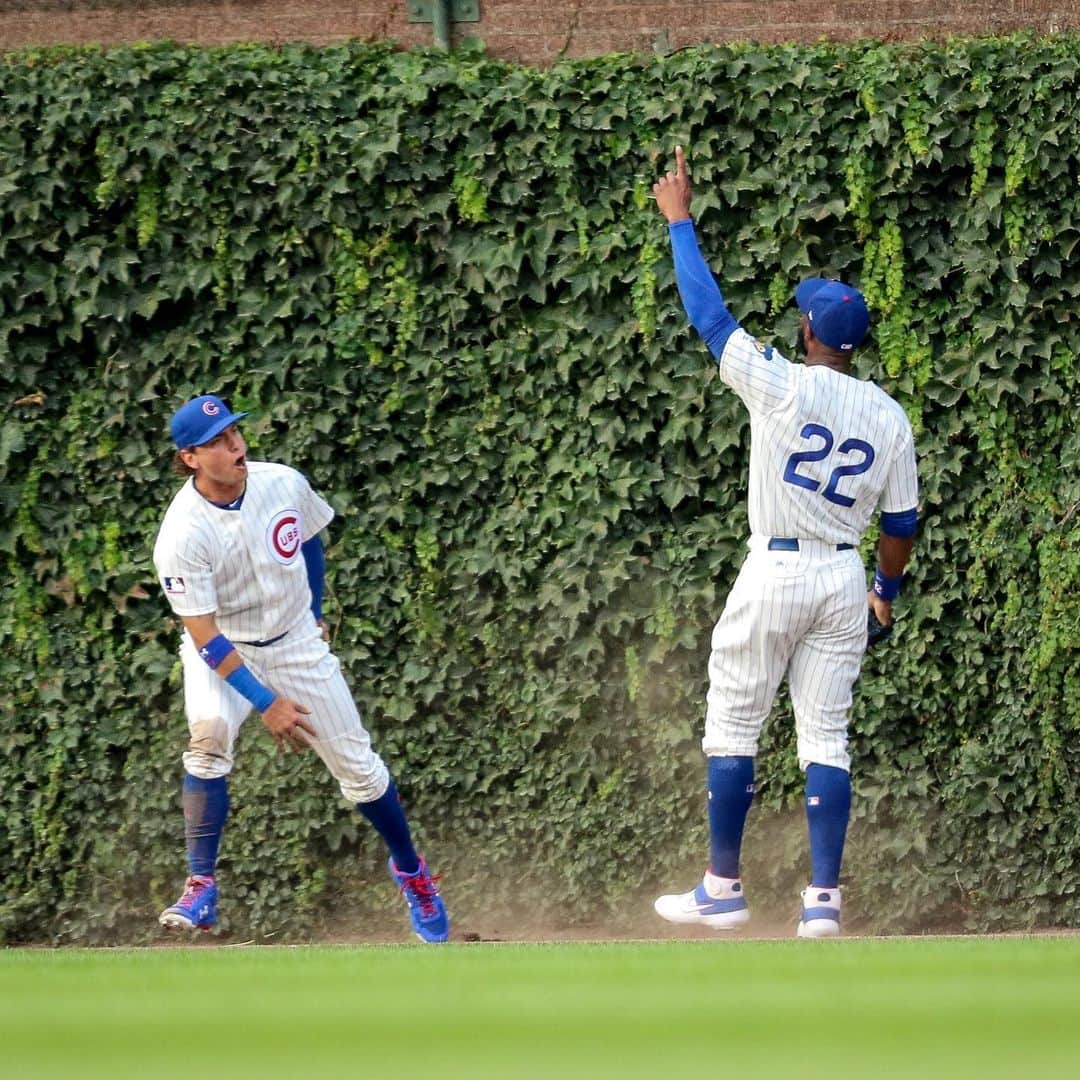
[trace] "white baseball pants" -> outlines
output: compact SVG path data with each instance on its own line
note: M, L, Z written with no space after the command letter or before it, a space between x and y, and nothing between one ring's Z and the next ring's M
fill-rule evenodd
M836 545L815 541L800 541L800 551L769 551L767 537L752 537L745 560L712 635L705 733L702 746L708 756L756 756L760 733L773 704L781 679L787 675L796 721L799 761L849 769L847 722L852 700L852 688L859 674L867 640L867 588L865 570L857 550L836 551Z
M354 803L375 801L389 788L389 770L374 749L336 658L323 638L311 613L276 644L259 647L233 643L253 674L272 690L312 709L308 719L318 736L310 744L338 782L344 799ZM187 632L183 634L180 653L183 666L185 707L190 733L189 749L183 756L185 770L193 776L209 779L227 775L234 765L233 746L241 726L253 707L200 658Z

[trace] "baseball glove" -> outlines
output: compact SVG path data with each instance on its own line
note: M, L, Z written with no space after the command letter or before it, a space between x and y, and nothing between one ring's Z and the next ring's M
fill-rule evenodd
M886 626L878 620L872 609L868 614L868 630L867 649L868 651L887 639L892 633L893 629L892 625Z

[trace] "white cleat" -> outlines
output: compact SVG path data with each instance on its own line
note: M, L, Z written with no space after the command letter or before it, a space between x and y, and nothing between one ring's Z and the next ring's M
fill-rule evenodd
M744 925L750 920L750 913L738 879L723 879L707 873L703 882L690 892L682 894L670 894L659 897L653 904L657 914L669 922L685 925L699 925L718 930L732 930Z
M802 909L797 931L797 938L821 938L838 937L840 933L841 894L839 888L828 889L809 886L802 891Z

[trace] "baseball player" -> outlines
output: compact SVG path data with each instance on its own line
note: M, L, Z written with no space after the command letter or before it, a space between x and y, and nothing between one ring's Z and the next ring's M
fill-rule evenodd
M413 929L425 942L442 942L448 938L449 923L437 881L415 849L397 791L382 759L375 753L335 656L330 652L321 615L325 555L319 535L334 513L300 473L282 464L248 461L245 441L236 425L247 413L233 414L222 399L208 394L185 403L171 418L175 472L188 478L169 504L152 553L163 591L184 628L180 649L190 741L184 756L183 802L189 874L182 897L158 919L166 927L209 929L216 921L216 859L229 804L227 778L233 766L233 748L239 727L254 708L281 750L313 748L339 783L341 792L374 826L390 849L389 872L407 900Z
M700 885L688 893L661 896L654 904L658 914L669 921L731 930L750 918L739 872L742 833L754 792L754 763L759 736L782 677L787 676L796 720L798 755L805 773L812 881L803 892L798 936L815 938L839 935L841 903L839 879L851 797L847 743L847 719L872 617L888 628L917 525L917 484L913 432L903 410L879 387L850 374L851 356L869 330L869 315L861 293L840 281L806 280L796 290L804 364L792 364L773 348L753 339L733 318L699 250L690 213L691 188L682 147L676 147L676 169L653 186L657 205L668 221L678 286L687 314L719 364L720 378L740 396L751 417L748 552L712 636L704 747L708 759L707 790L711 844L709 866ZM868 597L858 543L876 509L881 511L877 572Z

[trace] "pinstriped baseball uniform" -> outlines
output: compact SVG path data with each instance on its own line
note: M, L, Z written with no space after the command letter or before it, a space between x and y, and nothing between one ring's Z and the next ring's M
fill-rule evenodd
M795 365L739 328L731 333L720 356L720 376L744 401L752 418L749 478L750 550L713 632L704 750L709 756L753 756L780 681L787 673L796 719L800 760L848 769L846 720L867 640L866 572L855 548L876 510L897 514L916 506L918 497L913 432L904 412L880 387L821 365ZM769 550L770 538L798 539L798 550Z
M323 638L310 609L312 598L300 546L321 531L333 518L333 509L313 491L304 476L286 465L249 461L246 488L239 510L220 507L201 496L190 478L171 501L155 542L153 559L165 594L177 616L213 615L221 632L231 640L245 663L262 683L311 709L310 722L318 734L311 743L351 802L369 802L381 797L390 783L387 768L373 749L339 665ZM193 742L183 759L186 771L205 780L227 775L232 769L234 740L252 705L203 662L185 630L180 650L184 673L185 707ZM209 725L222 727L226 737L209 741L195 736Z

